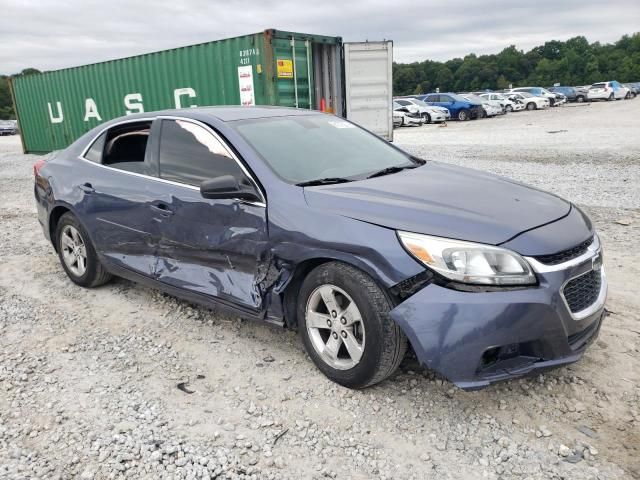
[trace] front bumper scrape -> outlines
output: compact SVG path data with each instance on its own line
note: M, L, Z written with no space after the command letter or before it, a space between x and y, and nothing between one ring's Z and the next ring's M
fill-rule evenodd
M462 389L471 390L482 388L494 382L568 364L579 360L586 348L596 337L605 314L604 303L589 316L578 321L571 316L560 294L560 286L572 272L553 272L540 277L540 286L508 291L465 292L444 287L431 283L395 307L390 314L407 336L421 364L439 373ZM603 288L606 289L606 281L603 273Z

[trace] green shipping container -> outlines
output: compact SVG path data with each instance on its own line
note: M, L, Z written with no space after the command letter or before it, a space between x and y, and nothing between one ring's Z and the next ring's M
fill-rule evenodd
M72 68L13 78L11 83L14 102L22 135L23 150L30 153L44 153L66 147L85 132L107 120L136 112L213 105L274 105L318 109L324 104L326 110L345 116L342 38L271 30L259 33Z

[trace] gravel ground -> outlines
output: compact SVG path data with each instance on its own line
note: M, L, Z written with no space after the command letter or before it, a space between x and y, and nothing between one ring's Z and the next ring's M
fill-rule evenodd
M598 340L579 363L535 377L502 383L478 392L462 392L407 358L394 378L364 391L350 391L327 381L311 363L294 333L226 317L120 279L95 290L80 289L66 278L50 245L45 242L36 219L32 191L31 166L37 157L20 154L18 137L0 137L0 479L214 478L472 479L616 479L640 477L640 370L639 226L640 128L639 100L511 114L504 118L397 130L396 143L424 157L480 168L524 181L568 197L587 209L602 235L610 285L609 316Z

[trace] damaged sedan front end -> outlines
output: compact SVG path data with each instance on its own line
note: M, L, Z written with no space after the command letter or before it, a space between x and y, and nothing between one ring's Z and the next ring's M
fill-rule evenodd
M309 356L327 377L350 388L362 388L382 381L394 372L410 345L423 365L435 370L460 387L470 389L577 360L598 333L603 317L607 289L600 242L589 219L574 205L551 194L482 172L417 159L350 122L330 115L293 109L218 107L137 114L108 122L87 134L51 160L34 168L39 221L71 280L84 287L98 286L115 274L213 308L222 308L240 316L297 329Z

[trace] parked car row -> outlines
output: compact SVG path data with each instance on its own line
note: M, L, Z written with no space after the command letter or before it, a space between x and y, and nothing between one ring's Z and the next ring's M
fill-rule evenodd
M17 122L14 120L0 120L0 136L7 135L15 135L18 131Z
M608 81L586 86L571 87L567 86L556 86L548 88L538 87L518 87L502 91L461 92L431 93L394 98L394 126L417 126L427 123L438 123L453 119L463 121L480 118L491 117L524 110L537 110L560 106L568 102L575 102L579 103L597 100L634 99L640 91L640 82L624 84L614 81Z

